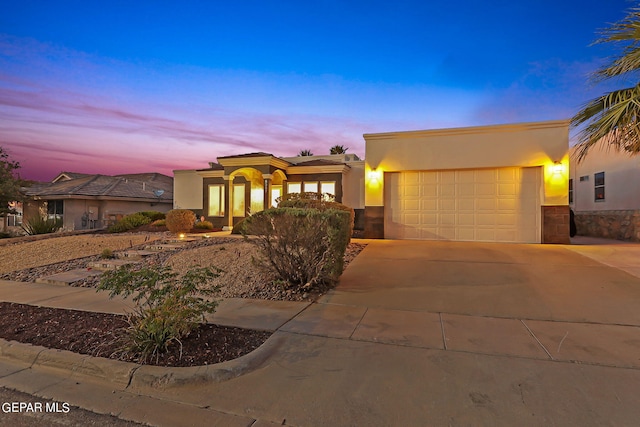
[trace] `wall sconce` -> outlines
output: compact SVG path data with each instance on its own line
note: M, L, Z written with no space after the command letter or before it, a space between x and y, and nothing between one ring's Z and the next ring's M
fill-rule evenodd
M379 181L380 177L380 173L379 171L375 169L371 169L368 174L368 177L369 181Z
M562 174L564 171L564 166L562 163L558 162L554 162L554 164L552 167L552 173L555 174Z

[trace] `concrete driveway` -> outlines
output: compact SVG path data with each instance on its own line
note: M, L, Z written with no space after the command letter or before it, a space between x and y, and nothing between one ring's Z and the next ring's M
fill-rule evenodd
M342 276L338 287L320 301L325 303L407 310L452 313L466 315L629 325L640 325L640 278L620 269L633 265L640 266L640 245L579 245L573 246L454 242L443 242L378 240L371 242L360 256L356 258ZM601 263L620 264L621 268Z

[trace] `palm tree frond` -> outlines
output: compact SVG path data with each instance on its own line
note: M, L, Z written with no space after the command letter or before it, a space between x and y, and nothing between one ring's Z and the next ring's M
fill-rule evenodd
M571 120L573 128L587 124L577 135L578 141L577 160L581 161L593 146L601 142L619 151L626 151L630 153L640 153L640 85L633 87L610 92L587 103Z

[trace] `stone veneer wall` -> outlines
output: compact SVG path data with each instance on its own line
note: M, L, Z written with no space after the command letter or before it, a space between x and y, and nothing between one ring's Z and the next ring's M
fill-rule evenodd
M364 238L373 239L384 239L384 206L365 206L364 215Z
M542 206L542 243L549 244L570 244L570 210L569 206Z
M575 219L578 235L595 237L599 237L622 240L636 241L640 241L640 210L613 210L611 211L593 211L575 212Z

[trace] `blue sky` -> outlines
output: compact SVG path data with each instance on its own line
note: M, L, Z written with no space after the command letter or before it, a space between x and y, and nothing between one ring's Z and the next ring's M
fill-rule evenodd
M617 51L606 45L589 46L597 37L596 31L624 17L627 10L638 3L624 0L594 1L463 1L452 2L384 1L153 1L19 1L0 0L0 144L22 163L22 177L50 181L60 170L91 173L128 173L154 171L170 174L173 169L202 168L220 156L263 150L281 156L291 156L305 148L322 155L337 143L364 157L363 133L469 126L569 118L587 101L609 88L590 84L587 75Z

